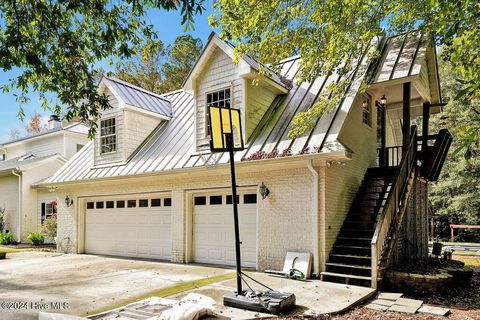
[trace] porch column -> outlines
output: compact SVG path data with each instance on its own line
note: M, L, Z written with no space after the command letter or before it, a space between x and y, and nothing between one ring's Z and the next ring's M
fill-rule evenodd
M411 87L411 82L407 82L403 84L403 126L402 130L403 142L402 154L404 154L407 150L408 145L410 140L410 109Z
M422 127L422 152L424 153L426 152L428 139L427 137L429 132L429 128L430 108L430 103L428 102L424 102L423 105Z
M380 166L387 166L386 159L386 109L386 105L384 104L380 104L381 118L381 140L380 161Z

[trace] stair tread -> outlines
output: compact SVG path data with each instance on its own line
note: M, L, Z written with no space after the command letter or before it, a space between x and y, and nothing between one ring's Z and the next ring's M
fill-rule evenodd
M333 253L329 255L332 257L339 257L346 258L363 259L371 259L371 257L369 256L352 255L342 254L335 254Z
M370 238L360 237L352 237L342 236L338 236L338 239L342 239L355 240L368 241L372 239L370 236Z
M335 245L334 248L336 247L340 248L344 248L361 249L369 249L372 247L370 246L358 246L342 245Z
M331 272L321 272L321 275L330 276L347 278L363 280L371 280L371 277L367 276L352 275L346 274L337 273Z
M362 269L369 270L372 268L369 266L361 265L357 265L342 263L335 263L329 262L325 264L328 266L346 267L349 268Z
M346 231L351 232L349 231L364 232L373 232L376 230L374 229L356 229L346 228L342 228L342 231Z

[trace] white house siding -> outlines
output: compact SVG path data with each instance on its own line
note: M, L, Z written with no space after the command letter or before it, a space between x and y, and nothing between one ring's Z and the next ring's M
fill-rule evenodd
M195 96L196 102L196 124L197 128L196 133L196 138L197 146L209 143L205 136L205 113L206 93L226 88L233 88L231 95L233 99L231 104L233 108L238 108L244 111L244 102L243 85L244 79L237 74L237 65L233 62L229 56L225 54L222 50L217 48L213 53L203 71L201 76L197 79L196 84ZM243 113L241 117L245 117Z
M16 145L12 146L7 146L7 159L11 159L25 155L29 153L33 154L37 157L48 156L56 153L64 155L64 139L62 133L58 133L47 136L36 138L31 141L24 141L20 142Z
M372 117L372 128L362 123L362 99L356 99L353 107L348 115L344 126L340 134L339 139L353 153L352 160L347 161L342 164L337 164L333 163L325 168L325 237L324 257L327 257L335 241L353 200L363 179L366 169L375 165L376 153L376 108L372 108L373 112Z
M68 195L74 198L74 205L68 208L60 200L58 209L58 238L64 244L58 249L62 251L83 252L83 242L84 222L82 213L84 209L83 201L84 197L106 195L157 192L171 192L172 196L172 245L171 260L175 262L192 262L192 194L211 191L218 189L228 192L230 185L230 179L227 168L210 172L155 176L113 181L98 181L61 187L57 192L59 200ZM258 194L257 237L257 267L261 270L268 268L278 269L282 267L286 252L290 250L312 252L313 236L311 232L312 216L312 177L303 160L293 167L271 171L245 172L239 168L237 176L240 189L256 190L263 180L271 192L268 198L263 201Z
M65 135L65 145L64 150L62 153L63 156L68 159L72 158L73 156L77 151L77 145L81 145L84 146L90 141L86 135L82 135L75 133L70 133L66 132Z
M276 96L273 92L266 88L260 85L254 85L250 79L246 79L246 92L245 96L247 101L246 106L245 126L246 132L245 131L247 141L250 136L253 132L265 113L272 103Z
M95 165L100 165L107 164L115 162L121 162L125 160L125 141L124 118L124 110L119 108L119 102L113 94L106 88L105 94L109 96L109 100L112 108L102 111L102 119L105 119L113 117L116 119L117 149L118 151L106 154L101 154L99 139L95 139L94 142ZM100 120L98 123L98 130L100 130ZM97 137L100 135L97 133Z
M127 159L144 141L160 123L161 120L151 116L147 116L143 114L134 111L124 110L125 132L125 155Z
M8 175L0 176L0 207L6 209L6 224L5 229L11 232L16 236L18 228L18 207L19 203L18 198L18 186L19 178L13 175L9 174Z

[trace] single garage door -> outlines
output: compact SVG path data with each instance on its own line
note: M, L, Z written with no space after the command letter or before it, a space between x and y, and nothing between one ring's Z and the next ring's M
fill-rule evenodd
M159 259L170 259L171 253L171 211L172 205L170 196L159 196L128 196L121 198L107 198L87 200L85 222L85 252L92 254Z
M232 195L219 193L193 195L194 208L193 213L193 256L195 262L224 265L235 265L234 223L233 220ZM253 192L241 192L238 198L239 210L240 233L242 242L241 249L241 256L242 266L256 268L256 238L257 226L256 222L257 202L257 195Z

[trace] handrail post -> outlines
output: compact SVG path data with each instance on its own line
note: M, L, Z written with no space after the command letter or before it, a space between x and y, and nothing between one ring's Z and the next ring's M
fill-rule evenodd
M378 278L378 261L377 248L376 243L372 243L372 247L371 269L371 287L375 289L377 288Z

